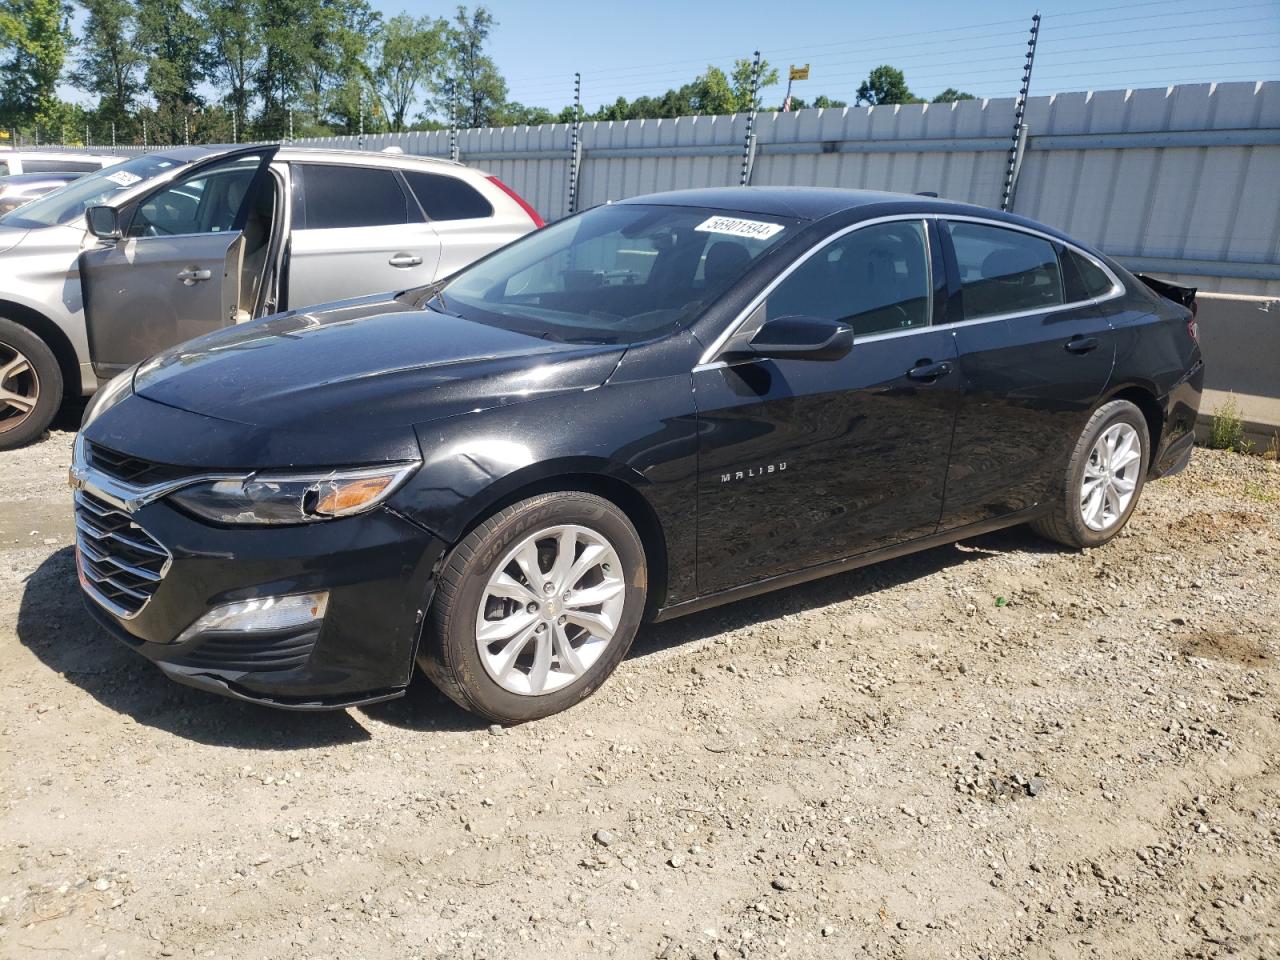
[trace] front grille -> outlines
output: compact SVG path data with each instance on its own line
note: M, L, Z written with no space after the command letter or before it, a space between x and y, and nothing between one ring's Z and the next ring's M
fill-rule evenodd
M78 491L75 495L78 558L82 582L86 590L107 609L126 619L137 615L155 592L169 565L171 556L165 548L133 521L128 513L84 491Z
M97 470L115 479L136 486L150 486L155 484L184 478L192 473L192 468L159 463L121 453L91 441L86 444L87 459L90 465Z

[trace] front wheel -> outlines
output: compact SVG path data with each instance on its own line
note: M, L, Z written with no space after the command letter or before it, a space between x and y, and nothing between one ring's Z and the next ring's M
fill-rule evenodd
M28 328L0 317L0 451L22 446L38 438L51 423L62 401L63 385L61 371L55 356L46 344Z
M473 529L452 551L440 575L418 658L424 671L442 691L463 708L502 723L520 723L554 714L586 698L602 684L628 651L642 618L647 593L647 565L642 543L627 515L611 502L584 492L566 491L533 496L498 512Z
M1150 436L1145 418L1137 406L1126 400L1113 400L1100 407L1092 416L1081 433L1067 466L1063 485L1050 513L1032 523L1032 527L1043 536L1076 548L1101 546L1117 535L1127 522L1136 506L1143 486L1150 457Z

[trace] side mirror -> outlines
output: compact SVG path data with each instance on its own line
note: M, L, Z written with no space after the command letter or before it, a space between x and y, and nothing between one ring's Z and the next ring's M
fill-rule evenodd
M115 207L105 206L92 206L86 210L86 222L88 230L92 235L100 239L111 240L121 239L123 235L120 225L118 212Z
M852 328L843 322L810 316L783 316L766 321L749 340L749 349L754 356L767 358L830 361L843 358L852 350L854 336Z

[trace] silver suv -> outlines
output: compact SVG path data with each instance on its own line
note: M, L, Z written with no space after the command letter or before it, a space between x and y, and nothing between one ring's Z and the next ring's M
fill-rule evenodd
M164 348L218 328L287 309L431 283L542 225L536 211L496 178L451 162L396 154L272 147L186 147L142 155L89 175L0 217L0 450L18 446L41 435L66 397L91 394L112 375Z

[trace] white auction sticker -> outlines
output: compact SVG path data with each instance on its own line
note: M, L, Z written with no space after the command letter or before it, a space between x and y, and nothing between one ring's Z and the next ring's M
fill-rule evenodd
M751 239L768 239L784 229L784 225L723 216L712 216L697 226L694 230L736 236Z
M123 187L127 187L139 182L142 178L138 175L131 172L123 170L107 175L106 179L110 180Z

